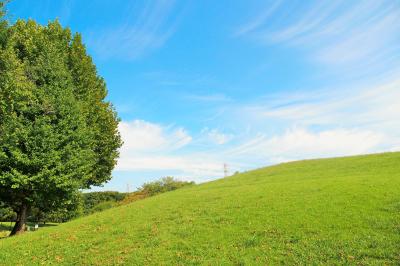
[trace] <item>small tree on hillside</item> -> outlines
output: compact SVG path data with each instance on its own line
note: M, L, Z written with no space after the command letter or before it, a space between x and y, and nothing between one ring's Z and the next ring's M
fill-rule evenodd
M11 26L4 24L0 28L0 200L17 212L17 220L11 234L17 234L24 231L27 214L32 207L44 208L48 211L62 207L74 196L77 190L101 184L111 178L111 172L115 164L121 142L117 129L118 119L110 103L104 100L107 93L104 81L96 72L96 68L82 43L80 35L72 36L69 29L65 29L56 21L42 26L31 20L26 22L20 20Z

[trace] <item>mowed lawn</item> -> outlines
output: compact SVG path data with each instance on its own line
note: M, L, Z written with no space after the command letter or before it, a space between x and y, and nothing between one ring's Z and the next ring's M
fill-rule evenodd
M55 227L44 228L37 232L0 240L0 265L35 265L46 264L85 265L228 265L305 264L328 265L336 264L387 265L400 265L400 153L386 153L382 154L332 159L311 160L283 164L236 175L228 178L167 193L86 217Z

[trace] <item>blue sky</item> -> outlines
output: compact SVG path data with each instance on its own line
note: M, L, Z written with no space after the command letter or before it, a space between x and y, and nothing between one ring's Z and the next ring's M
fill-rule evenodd
M105 78L109 92L108 99L113 102L122 120L120 130L125 143L121 150L121 157L110 182L98 190L126 190L127 184L133 189L144 182L170 175L183 179L202 182L221 177L223 173L223 164L227 162L230 173L287 161L310 158L339 156L400 150L400 2L375 0L353 1L166 1L115 1L39 0L13 0L8 7L10 20L32 18L43 24L56 18L75 32L80 32L99 70L99 74Z

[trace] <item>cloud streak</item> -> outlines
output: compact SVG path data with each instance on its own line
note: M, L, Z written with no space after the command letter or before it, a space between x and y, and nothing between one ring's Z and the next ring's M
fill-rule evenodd
M366 130L354 129L337 129L314 132L305 128L298 128L294 127L279 135L270 136L262 135L227 152L235 160L241 159L242 163L246 162L250 165L258 164L258 166L275 163L286 162L294 160L316 158L353 155L369 153L376 151L384 139L384 135L376 132Z
M299 15L286 15L291 14L290 5L273 5L265 8L267 15L272 9L276 16L272 18L268 16L259 16L238 28L236 35L243 37L247 36L264 44L270 45L277 44L285 44L290 47L305 50L317 62L329 65L355 69L355 65L372 71L389 63L394 64L393 59L399 59L400 53L400 4L395 1L379 1L367 0L365 1L330 1L326 2L318 1L311 2Z
M143 6L139 8L130 5L128 14L120 25L110 28L101 30L88 34L89 38L89 46L93 48L97 56L104 58L115 58L129 60L137 59L153 51L162 47L172 35L175 31L179 22L179 15L173 13L178 9L175 1L169 0L161 0L157 1L145 1Z
M319 93L313 92L305 93L291 100L299 103L286 105L276 107L272 106L254 106L254 112L259 113L266 118L273 118L305 125L311 125L315 124L322 125L336 125L365 127L386 129L380 126L384 124L400 124L396 118L400 112L400 106L399 102L400 96L400 80L393 80L385 83L364 88L349 87L345 88L337 89L332 88Z

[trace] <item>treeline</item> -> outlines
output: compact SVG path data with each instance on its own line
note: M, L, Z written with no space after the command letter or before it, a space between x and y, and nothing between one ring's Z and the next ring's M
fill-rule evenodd
M143 184L137 191L130 193L124 193L113 191L80 193L76 193L69 201L64 203L61 207L55 209L43 206L42 208L38 207L32 208L29 213L27 219L28 222L39 223L53 222L58 223L66 222L76 218L91 214L122 205L159 194L196 184L193 182L180 181L171 177L166 177L159 180ZM18 217L12 209L7 207L0 202L0 221L5 222L14 221Z

